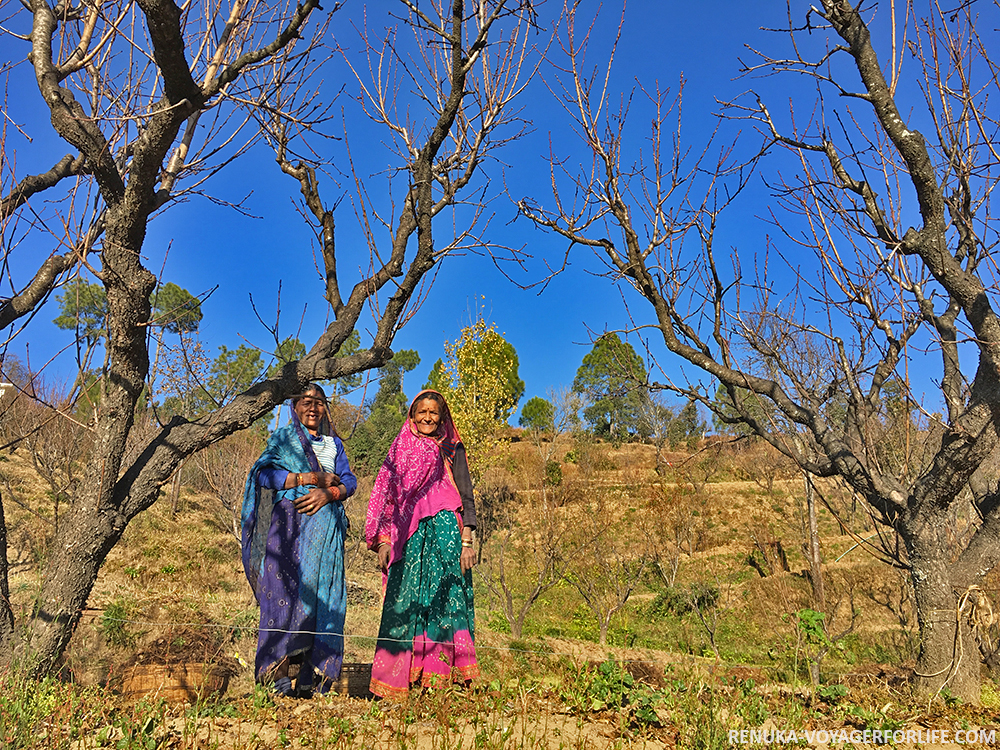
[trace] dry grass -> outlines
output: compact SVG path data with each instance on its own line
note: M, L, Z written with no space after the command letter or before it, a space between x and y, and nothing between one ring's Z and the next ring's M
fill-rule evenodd
M463 747L722 747L695 733L698 726L752 726L752 709L800 727L817 724L811 713L843 723L847 714L819 701L793 672L794 612L813 605L802 553L802 480L794 473L770 466L761 448L671 454L672 474L656 475L654 448L642 445L575 444L567 440L545 448L561 463L562 485L544 490L558 498L566 520L587 512L593 493L637 508L635 538L649 537L652 529L681 539L677 587L708 583L717 587L722 660L704 654L705 634L692 614L654 621L648 610L662 589L652 580L643 583L615 623L611 646L599 646L588 639L590 631L574 588L564 585L550 591L530 614L527 640L512 642L498 622L485 592L477 581L477 644L487 678L474 696L448 692L400 708L339 697L300 702L270 699L251 679L257 611L242 572L238 542L214 498L185 489L176 516L164 497L132 524L105 564L66 655L66 671L81 688L110 685L134 663L174 658L225 663L232 671L223 711L192 722L189 708L157 708L157 747L272 748L299 737L319 746L416 747L427 750ZM824 509L820 521L832 631L847 627L853 610L861 613L852 636L853 662L831 653L825 675L850 686L852 705L876 712L888 703L901 707L899 721L943 721L945 716L908 709L904 678L914 625L906 580L851 545L855 542ZM12 599L21 622L29 606L51 516L44 486L16 454L0 464L0 473L29 507L5 504L11 533ZM381 573L360 539L371 478L365 478L347 508L352 527L347 549L349 594L345 661L369 661L380 614ZM583 675L611 657L627 665L674 707L656 723L642 727L598 710L580 713L573 705ZM519 524L531 528L533 502L543 493L544 460L537 446L521 440L484 481L509 486L522 496ZM756 537L781 541L790 570L762 577L746 564ZM123 703L91 709L106 718L150 711ZM983 701L994 695L989 682ZM821 488L832 499L836 488Z

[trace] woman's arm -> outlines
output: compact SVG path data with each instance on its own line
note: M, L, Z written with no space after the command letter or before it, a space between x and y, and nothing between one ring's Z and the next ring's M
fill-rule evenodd
M460 566L463 573L469 572L476 562L476 555L474 549L473 532L476 526L476 512L473 486L469 470L466 451L463 444L459 443L456 447L452 470L455 483L463 503L463 522L460 559Z
M475 503L474 490L468 465L466 451L463 444L459 443L456 447L452 470L456 486L459 492L463 505L463 526L470 530L469 538L471 539L471 531L477 526L477 519Z
M258 471L257 482L260 487L268 489L277 490L285 489L295 486L294 475L286 470L276 466L265 466Z
M355 493L357 486L357 480L350 467L348 457L343 443L339 437L334 436L334 440L337 447L337 456L335 466L335 473L339 476L340 482L341 494L340 499L344 500Z

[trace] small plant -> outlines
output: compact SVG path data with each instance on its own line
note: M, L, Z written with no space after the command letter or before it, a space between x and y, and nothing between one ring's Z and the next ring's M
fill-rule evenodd
M98 629L108 646L123 649L133 647L136 641L136 635L130 631L129 624L134 608L134 603L119 596L106 606L102 613Z
M770 709L764 697L756 690L756 682L752 679L738 680L735 686L738 701L734 711L742 717L748 726L756 727L762 725L771 714Z
M849 691L847 687L841 684L832 684L820 687L816 691L816 696L825 703L833 705L837 703L843 698L847 696Z
M831 637L827 633L828 625L825 614L809 608L800 609L795 615L798 643L796 647L796 663L801 649L807 661L812 685L817 688L820 684L820 666L822 661L831 650L843 651L842 640L853 632L857 613L852 607L852 619L850 627L844 631Z
M606 710L617 711L626 717L630 723L651 725L660 723L655 708L664 701L663 695L653 688L638 681L619 663L612 658L591 669L586 669L579 673L569 687L563 691L563 699L575 710L584 713Z
M328 717L327 724L331 731L329 737L330 742L336 744L342 739L349 743L353 742L356 735L356 731L351 721L347 718L335 717Z
M856 717L860 722L860 728L865 729L887 731L894 731L902 728L905 724L904 720L890 718L887 713L889 707L889 703L881 709L872 710L859 706L850 706L847 711L848 715Z

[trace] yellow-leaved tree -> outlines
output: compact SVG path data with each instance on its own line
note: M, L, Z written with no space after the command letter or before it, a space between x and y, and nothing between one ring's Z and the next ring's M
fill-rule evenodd
M430 374L427 387L440 391L446 398L468 454L470 472L475 482L479 480L487 468L497 460L504 430L524 391L524 383L518 376L518 359L515 349L497 330L495 324L489 323L480 314L474 322L462 329L460 337L453 342L445 341L445 359L436 362Z

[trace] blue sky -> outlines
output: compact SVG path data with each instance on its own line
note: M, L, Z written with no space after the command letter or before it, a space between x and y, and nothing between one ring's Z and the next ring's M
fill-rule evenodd
M145 248L148 268L197 295L219 286L204 304L200 334L210 352L247 343L268 350L273 346L266 331L255 317L250 298L267 321L274 313L281 284L281 335L295 334L302 319L301 340L312 343L327 319L322 285L308 250L310 240L292 206L298 185L279 171L269 150L259 147L209 184L208 192L226 201L242 202L249 217L199 196L158 216L150 226ZM596 333L629 325L620 295L607 281L593 274L602 267L588 250L576 249L566 272L552 280L543 293L524 289L508 281L489 257L472 254L447 259L439 268L432 291L416 316L396 337L395 348L417 349L423 362L403 383L410 395L422 385L446 338L455 340L478 306L516 348L527 398L570 384ZM776 107L784 104L794 83L735 80L746 46L783 45L781 36L762 32L760 27L786 24L784 3L753 4L724 0L696 3L643 0L630 3L611 80L618 91L630 92L637 83L674 88L682 74L686 79L684 130L694 147L715 125L720 100L729 99L752 86L775 98ZM504 245L523 247L534 257L525 271L510 269L527 286L543 276L542 258L559 263L566 243L521 221L502 188L507 183L516 196L548 197L546 154L551 141L573 158L576 146L568 136L568 119L538 80L520 103L531 131L498 154L504 163L487 163L482 179L492 200L489 239ZM11 117L39 137L17 144L18 173L52 163L52 153L67 153L45 130L45 118L27 66L21 65L11 78ZM347 86L339 101L354 151L371 175L374 193L385 164L382 135L367 126L350 97L353 85L340 67L328 73L328 89ZM767 195L758 177L752 190L727 215L718 241L725 249L736 246L748 257L762 247L767 227L760 221ZM352 181L341 171L321 184L327 202L341 201L337 216L341 272L368 259L352 207ZM70 333L58 330L51 322L58 312L53 301L10 346L10 352L24 358L26 342L35 368L73 341ZM620 12L606 3L596 29L590 64L602 64ZM358 45L352 25L363 5L349 0L331 24L343 44ZM51 250L41 247L12 257L14 285L26 281L27 271ZM374 29L383 23L389 0L367 3L368 22ZM74 363L65 355L49 370L51 376L70 378ZM653 340L652 352L669 373L677 366ZM636 115L635 139L643 138L650 120L641 112ZM549 2L542 17L550 25L555 7ZM542 76L552 76L551 68L543 66Z

